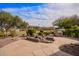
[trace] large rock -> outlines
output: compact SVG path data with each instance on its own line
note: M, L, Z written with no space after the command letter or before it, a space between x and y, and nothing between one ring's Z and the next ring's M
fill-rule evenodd
M28 40L36 42L39 42L41 40L39 38L31 37L30 36L26 38L28 39Z

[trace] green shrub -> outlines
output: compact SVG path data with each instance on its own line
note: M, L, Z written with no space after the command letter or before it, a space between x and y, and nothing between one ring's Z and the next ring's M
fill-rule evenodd
M79 36L79 30L75 30L75 34L74 37L78 38Z
M44 36L45 34L46 36L50 34L50 32L44 32Z
M10 32L10 36L15 37L16 35L16 31L15 30L11 30Z
M27 35L33 36L36 32L36 30L34 29L28 29L27 31Z
M4 38L5 37L5 33L2 31L0 31L0 38Z
M44 33L41 29L38 34L39 35L43 36Z
M38 35L43 35L43 33L41 32L39 32Z
M79 26L71 26L71 28L65 30L64 35L66 35L70 37L74 37L78 38L79 36Z

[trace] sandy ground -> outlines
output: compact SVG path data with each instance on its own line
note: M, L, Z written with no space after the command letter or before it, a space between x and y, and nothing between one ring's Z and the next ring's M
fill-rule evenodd
M14 38L9 37L8 38L0 39L0 48L4 47L4 46L13 42L18 41L16 40L11 40Z
M55 41L52 43L39 43L41 42L38 43L25 40L21 40L21 39L12 43L9 44L1 48L0 49L0 55L5 56L47 56L52 54L52 55L58 52L59 50L60 52L59 48L61 45L66 44L74 43L78 43L79 41L74 40L66 38L60 37L54 37Z

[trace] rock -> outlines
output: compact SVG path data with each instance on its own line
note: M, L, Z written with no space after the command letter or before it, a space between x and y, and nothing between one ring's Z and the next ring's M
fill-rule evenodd
M28 40L36 42L39 42L40 39L39 38L31 37L27 37Z

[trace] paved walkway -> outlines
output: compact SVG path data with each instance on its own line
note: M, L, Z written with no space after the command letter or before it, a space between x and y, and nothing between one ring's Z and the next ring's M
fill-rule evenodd
M21 40L21 39L12 43L9 44L1 48L0 49L0 55L5 56L5 55L10 56L47 56L53 54L54 54L59 51L61 50L59 50L59 46L60 46L64 44L74 43L78 43L78 41L66 38L58 37L54 37L55 41L52 43L38 43L25 40Z

